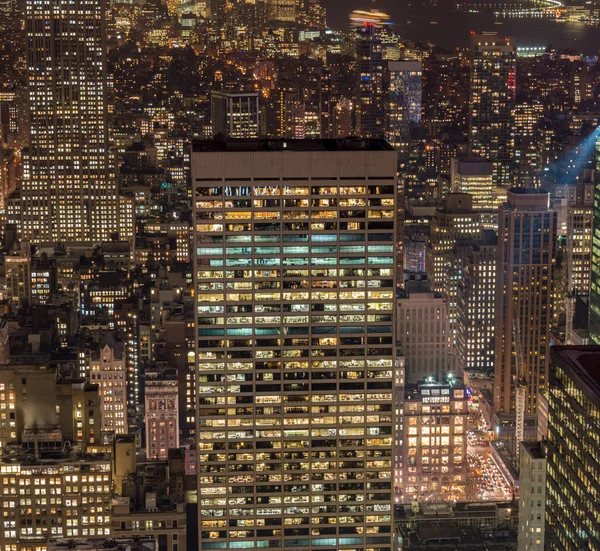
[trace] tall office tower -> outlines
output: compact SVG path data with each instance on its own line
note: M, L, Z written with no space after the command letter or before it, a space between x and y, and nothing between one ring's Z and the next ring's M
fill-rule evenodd
M514 144L513 129L514 124L513 113L516 91L516 49L508 38L501 38L496 33L472 34L471 49L471 71L469 108L470 112L470 153L491 161L494 168L494 183L498 186L510 186L513 180L513 148Z
M481 211L488 210L494 210L498 208L496 197L494 193L493 174L493 163L480 159L468 158L453 158L451 161L451 188L453 192L460 193L466 193L472 195L473 209Z
M495 329L495 309L497 246L497 234L490 230L484 230L481 241L471 244L462 269L462 276L458 282L457 299L457 350L459 373L464 371L486 373L492 371L494 367Z
M520 188L514 188L508 191L508 203L500 209L499 219L496 300L494 407L501 428L507 426L515 417L515 377L525 376L527 388L525 415L529 423L535 422L537 395L547 387L550 329L552 319L551 302L554 277L557 213L549 208L549 194L545 191ZM523 359L523 365L516 366L515 333L519 334L521 346L519 354Z
M434 291L441 293L446 300L453 338L453 342L456 338L457 302L457 287L461 276L464 259L471 241L480 241L482 233L481 214L472 209L472 196L464 193L451 193L446 196L444 207L436 209L431 225L431 231L426 250L426 271L432 281Z
M539 123L544 114L544 107L542 102L529 100L516 104L513 110L514 128L514 151L515 169L516 175L515 180L521 183L525 187L538 187L539 177L540 172L543 168L540 163L540 157L537 145L537 131Z
M600 537L598 526L600 515L600 502L596 497L600 492L600 469L598 463L598 455L600 432L600 346L574 346L570 347L553 347L551 353L551 366L548 399L549 408L548 431L547 488L545 550L556 551L600 548Z
M570 261L567 269L570 270L568 291L585 295L589 294L591 271L592 229L594 215L593 206L586 201L581 196L573 204L568 205L567 238L567 254Z
M192 151L195 233L198 409L197 420L200 549L247 547L264 549L392 550L393 454L395 359L395 273L394 250L396 178L396 154L384 140L343 140L259 141L251 144L196 142Z
M22 234L33 241L106 241L118 226L116 181L110 167L107 122L106 54L104 21L105 7L103 0L81 0L44 3L26 0L26 17L30 115L29 175L22 183Z
M233 93L229 92L213 91L211 94L211 108L213 132L214 135L222 134L226 138L259 138L259 102L258 93Z
M356 116L357 133L363 138L376 138L383 137L385 133L384 95L383 91L384 71L384 64L382 56L382 44L380 39L377 35L377 28L372 24L367 24L357 30L356 50L357 56L357 65L359 78L358 89L359 95Z
M546 446L539 442L521 442L519 477L519 518L518 551L544 551L546 491Z
M600 178L597 178L594 189L593 210L592 244L591 255L591 272L590 287L589 332L591 337L596 344L600 344ZM596 172L600 175L600 135L596 140Z
M406 296L398 299L397 332L397 338L403 356L405 360L406 374L406 381L415 384L431 376L440 381L444 374L454 371L455 367L449 318L446 303L439 293L411 291L407 284Z
M410 128L415 125L419 125L421 121L422 97L422 67L419 61L388 61L386 77L387 83L387 99L385 109L385 122L386 126L385 137L392 145L396 146L408 142Z
M464 501L466 497L466 485L468 469L467 460L467 441L466 436L468 411L467 407L468 397L465 386L462 380L449 375L437 381L432 377L417 384L407 384L405 389L404 406L404 482L401 501L405 503L416 501L426 502L447 501Z
M433 289L437 292L444 293L450 286L448 280L450 276L449 269L451 262L450 258L454 253L456 243L460 240L479 240L481 236L481 215L473 210L472 196L465 193L452 193L447 195L443 206L436 209L431 225L431 231L426 253L426 270L433 284Z

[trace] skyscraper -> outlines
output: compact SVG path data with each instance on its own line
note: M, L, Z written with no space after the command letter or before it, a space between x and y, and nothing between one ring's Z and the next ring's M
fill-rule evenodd
M422 95L422 70L421 63L416 61L387 61L387 86L388 90L386 109L386 139L394 146L408 142L410 125L418 125L421 121Z
M107 239L118 228L116 181L110 170L107 122L107 102L105 30L105 6L103 0L60 0L51 3L27 0L26 7L27 51L31 134L29 154L29 175L22 183L22 235L34 241L98 241Z
M357 64L359 76L359 103L357 111L357 130L359 135L364 138L383 137L385 129L385 121L383 87L384 73L381 41L377 34L377 28L372 24L366 24L357 30L358 35L356 43L357 53Z
M503 420L508 422L515 412L515 379L518 375L515 345L515 331L520 335L523 373L527 383L527 391L525 413L531 419L536 415L537 394L546 388L549 362L549 334L552 317L551 301L554 275L557 213L549 208L549 194L542 190L515 188L508 191L508 203L500 209L499 220L497 273L496 280L496 307L494 407L501 425Z
M197 422L200 549L248 548L345 550L392 550L393 461L395 340L394 326L395 272L394 251L396 180L396 154L385 141L352 139L243 142L196 142L193 148L195 282L198 341L196 350L198 406Z
M471 72L469 108L470 112L470 153L492 162L494 181L497 186L507 186L512 185L514 144L513 129L514 123L513 114L516 92L516 49L508 38L501 38L495 33L472 34L471 49Z
M590 291L589 334L596 344L600 344L600 178L597 177L594 188L593 211L592 240L591 243L591 266ZM596 169L600 168L600 135L596 139Z
M467 193L473 196L473 209L478 210L490 210L497 209L498 205L494 194L493 173L493 166L491 162L475 158L453 158L451 161L451 185L452 191L459 193Z
M465 193L451 193L446 196L443 207L436 209L431 225L431 234L427 242L426 257L427 272L432 280L433 290L440 293L446 299L453 343L455 342L457 329L457 301L458 283L461 277L463 263L472 241L479 241L482 236L481 214L472 210L472 196Z
M600 515L600 503L596 497L600 492L600 470L598 466L598 455L600 432L600 346L581 346L563 347L553 347L548 398L549 412L548 425L547 491L545 549L552 551L571 549L597 549L600 545L600 535L598 529L598 519Z
M259 138L259 102L258 93L233 93L227 92L215 91L211 93L211 107L213 131L213 135L222 134L228 138Z
M491 230L484 230L481 240L470 245L462 267L462 276L457 283L457 324L456 337L459 372L466 371L485 373L492 371L494 367L495 329L495 318L497 243L497 235Z

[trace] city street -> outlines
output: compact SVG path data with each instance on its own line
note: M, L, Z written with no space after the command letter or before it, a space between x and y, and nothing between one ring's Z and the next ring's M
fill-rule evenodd
M492 455L487 431L483 430L485 424L478 407L471 407L470 411L467 438L467 451L469 470L469 476L467 482L467 500L496 501L508 500L512 499L512 489L506 480Z

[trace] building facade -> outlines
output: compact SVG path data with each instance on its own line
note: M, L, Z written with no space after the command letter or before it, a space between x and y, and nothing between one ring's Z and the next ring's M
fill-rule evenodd
M494 391L494 406L497 416L515 416L515 379L521 370L527 384L526 416L536 416L537 395L547 387L550 340L550 327L552 319L551 302L554 276L557 214L549 208L549 195L546 191L515 188L508 191L508 203L499 210L498 255L496 275L496 313ZM523 364L518 370L515 340L516 331L520 338Z
M467 193L473 196L473 210L492 210L498 207L496 195L494 193L493 172L493 163L479 159L467 158L453 158L451 161L451 188L453 192L462 193Z
M497 245L497 235L492 230L484 230L482 240L471 244L463 265L462 274L457 287L457 325L456 338L458 371L472 371L484 373L491 372L494 368L495 332L496 328L495 321Z
M198 388L197 438L200 550L244 546L269 549L317 548L329 551L344 549L389 551L393 547L392 528L395 335L394 331L396 154L384 140L342 140L260 141L237 150L235 143L196 142L193 150L195 277L198 339L196 352Z
M511 186L513 177L514 144L513 129L514 125L513 112L516 94L516 49L509 39L500 37L495 32L471 35L471 73L469 106L470 122L469 137L470 153L493 163L493 174L495 186Z
M236 93L217 91L211 92L211 110L213 130L214 135L222 134L225 138L253 138L255 139L259 137L259 100L258 93Z
M466 255L472 241L480 241L482 236L482 229L481 214L473 209L473 196L465 193L450 193L446 196L444 204L441 208L437 208L431 223L431 228L426 250L426 270L432 281L433 289L446 299L451 328L453 345L456 339L457 327L457 302L458 284L461 278Z
M384 64L382 52L382 44L377 32L377 28L372 24L367 24L357 30L356 46L357 50L357 64L359 76L358 90L359 98L356 114L358 135L364 138L379 138L384 136L385 126L384 95Z
M26 6L27 55L31 136L28 155L29 171L22 183L22 235L34 242L47 241L106 241L118 227L116 180L110 166L107 119L108 111L105 24L106 12L104 0L82 0L45 3L28 0Z
M600 516L600 503L595 497L600 491L600 471L598 455L600 447L600 346L580 346L564 347L553 347L548 398L549 411L548 422L547 497L545 550L558 551L577 549L594 549L600 546L598 523Z
M168 458L169 449L175 449L179 447L179 394L177 374L177 369L147 369L145 373L145 414L146 436L146 453L148 458L164 460Z
M422 67L419 61L387 61L386 82L387 93L386 108L386 141L395 146L408 142L409 132L411 125L419 125L421 121L422 99Z
M519 478L519 520L518 551L544 551L546 492L546 472L547 462L545 446L540 442L521 442Z
M466 496L466 485L468 469L466 449L467 443L466 433L468 412L466 387L460 379L454 379L451 375L442 379L438 382L431 378L416 385L406 385L404 405L404 489L401 502L463 501Z
M107 333L100 342L97 350L93 352L90 364L90 383L99 385L99 391L101 407L101 422L100 430L117 434L128 434L127 395L127 366L124 343L117 341L112 333Z
M108 538L111 533L110 511L111 489L111 460L99 456L75 457L43 463L38 461L34 462L22 452L20 461L0 462L0 501L4 516L3 526L0 530L0 545L2 549L33 551L46 549L48 538L66 538L91 537Z
M424 292L408 292L407 296L398 300L397 331L398 341L406 363L406 381L414 384L431 376L439 380L445 373L454 371L455 365L455 360L453 352L451 331L446 301L438 293Z

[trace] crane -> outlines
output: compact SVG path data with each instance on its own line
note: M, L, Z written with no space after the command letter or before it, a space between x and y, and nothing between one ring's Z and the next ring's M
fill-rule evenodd
M525 412L527 391L527 381L525 375L525 366L521 341L521 333L519 320L516 313L513 319L513 338L515 350L516 366L516 374L513 376L515 385L516 414L515 419L515 454L517 469L519 464L520 448L520 444L524 439Z

